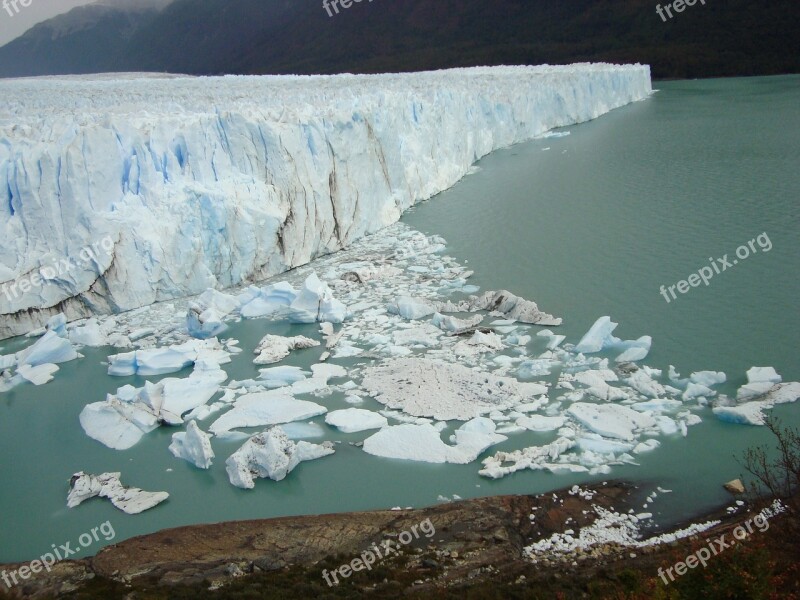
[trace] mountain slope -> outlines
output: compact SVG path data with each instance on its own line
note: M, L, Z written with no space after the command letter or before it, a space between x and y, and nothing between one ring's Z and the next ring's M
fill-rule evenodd
M0 76L6 77L71 73L76 74L112 71L116 69L122 56L128 47L128 43L135 32L150 23L159 13L151 2L143 3L132 10L109 3L82 6L35 26L19 38L0 48Z
M0 76L49 73L82 73L96 71L163 71L200 74L320 73L406 71L477 65L561 63L581 61L645 62L652 65L655 78L769 74L800 71L800 37L794 33L800 18L800 3L787 0L728 0L724 3L695 4L665 23L656 13L652 0L454 0L379 0L357 3L330 18L319 0L175 0L162 11L125 12L109 9L90 26L50 40L48 21L0 50Z

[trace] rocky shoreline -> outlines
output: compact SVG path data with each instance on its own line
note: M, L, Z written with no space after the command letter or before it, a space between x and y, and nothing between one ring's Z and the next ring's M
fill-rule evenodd
M598 569L634 564L645 576L655 578L660 556L692 537L638 547L607 541L566 553L552 552L532 558L525 555L531 544L571 530L576 538L583 529L592 527L605 510L625 516L636 505L636 488L626 483L616 482L538 495L500 496L453 502L416 510L390 510L186 526L133 538L103 549L95 557L57 563L50 573L37 574L9 591L0 582L0 597L20 598L89 597L151 598L178 597L177 590L193 590L191 596L221 598L226 589L249 578L261 582L290 577L313 589L332 590L338 586L323 578L323 569L329 572L351 562L367 549L393 543L399 550L340 583L343 588L362 594L387 586L408 593L424 593L439 589L456 588L492 579L523 584L532 577L556 576L574 572L585 578ZM720 521L700 534L707 539L733 528L745 517L746 505L735 511L723 508L706 518ZM428 520L435 530L405 542L401 534ZM8 572L19 568L22 564L2 566ZM91 596L92 588L106 591Z

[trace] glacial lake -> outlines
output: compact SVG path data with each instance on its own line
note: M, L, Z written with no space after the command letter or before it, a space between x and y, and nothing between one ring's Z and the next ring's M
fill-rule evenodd
M644 363L666 371L671 364L685 377L698 370L725 371L729 381L718 390L733 396L751 366L772 366L788 381L800 380L796 341L800 335L798 227L800 223L800 76L661 82L652 98L615 111L595 121L566 128L570 135L537 140L493 153L478 163L479 170L445 193L408 211L402 221L415 229L447 239L447 253L476 272L470 282L484 290L506 289L537 302L542 309L565 319L558 332L574 343L603 314L620 323L615 334L628 340L651 334L654 347ZM200 471L166 451L174 430L162 426L129 451L111 451L85 435L77 419L82 408L125 384L143 385L143 378L110 378L103 363L111 349L84 349L85 359L62 365L53 382L41 387L26 385L0 396L0 511L0 561L29 560L78 537L109 520L118 540L170 527L197 523L435 504L439 495L460 497L543 492L579 483L623 479L641 484L644 497L659 486L670 490L646 508L661 526L684 521L732 500L721 484L744 472L738 460L746 448L771 441L765 429L721 422L706 409L687 437L661 437L661 448L636 457L639 465L615 466L608 476L523 471L496 481L478 476L480 461L467 465L440 465L379 459L350 444L371 435L330 432L328 439L342 440L334 456L303 464L282 482L259 481L252 492L230 486L223 463L243 442L213 441L217 459L209 472ZM104 501L92 500L70 511L65 504L70 474L122 471L122 482L149 490L167 490L171 499L147 513L127 516ZM224 368L233 379L257 376L251 353L263 334L317 335L318 327L252 321L235 324L224 336L238 338L245 353ZM727 254L732 262L738 247L766 232L772 246L768 253L756 243L749 257L668 303L659 292ZM525 433L487 451L514 449L551 441L545 434ZM318 361L321 348L292 354L284 363L306 367ZM800 404L775 409L784 422L800 427ZM2 353L14 352L30 342L18 339L1 342ZM318 401L333 409L349 406L337 395ZM94 554L105 542L102 538L80 554ZM378 403L368 399L362 408L379 409Z

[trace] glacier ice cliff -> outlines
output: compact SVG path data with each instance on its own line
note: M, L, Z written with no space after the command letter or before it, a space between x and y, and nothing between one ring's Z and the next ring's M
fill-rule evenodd
M635 65L582 64L566 66L476 68L412 74L193 78L169 76L111 75L8 80L0 82L0 280L0 338L28 332L62 311L71 320L98 314L120 312L166 300L263 279L304 264L398 220L405 209L454 185L475 161L493 150L531 139L551 129L593 119L613 109L646 97L652 92L649 66Z

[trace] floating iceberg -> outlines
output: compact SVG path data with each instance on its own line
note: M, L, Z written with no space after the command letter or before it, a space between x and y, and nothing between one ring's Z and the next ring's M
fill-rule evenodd
M637 433L644 429L656 427L656 421L650 414L638 412L625 406L606 404L574 403L568 408L567 413L590 430L605 437L629 441L636 439Z
M330 444L318 445L302 441L296 443L290 440L280 427L274 427L268 430L253 436L237 451L226 460L226 468L231 484L242 489L254 489L256 478L268 478L278 481L283 480L300 462L317 459L335 453Z
M208 469L211 465L215 455L212 449L209 436L198 427L195 421L189 421L186 432L178 432L172 435L172 442L169 449L175 457L183 459L193 464L200 469Z
M20 365L17 372L22 378L37 386L45 384L52 380L55 373L59 370L58 366L54 364L45 363L35 367L25 364Z
M262 317L274 314L288 308L297 296L297 292L292 285L286 282L279 282L260 289L254 286L249 288L238 297L241 304L240 314L246 318Z
M643 336L637 340L617 343L616 347L623 347L626 349L614 360L619 363L640 361L646 358L650 351L652 343L652 336Z
M562 319L540 311L536 303L517 296L506 290L488 291L482 295L471 297L469 303L470 312L483 310L501 313L506 317L520 322L545 326L558 326L562 324Z
M40 339L28 348L17 353L16 360L19 365L27 365L33 367L49 363L56 364L70 361L78 358L78 354L68 339L59 336L56 331L50 330L45 333Z
M104 473L97 476L79 472L73 475L70 481L70 491L68 495L67 504L68 508L74 508L86 500L95 497L108 498L115 507L128 514L137 514L154 507L167 499L170 495L165 492L147 492L137 488L125 488L120 481L120 473Z
M481 476L497 479L520 470L529 469L536 470L548 468L556 464L560 456L572 449L576 445L575 441L564 437L561 437L552 443L542 446L535 446L511 452L499 452L483 461L483 467L479 472ZM513 464L507 466L503 464L509 462Z
M89 404L81 411L79 419L82 427L87 435L112 449L125 450L130 448L140 441L145 434L157 428L160 424L156 411L144 402L133 402L121 400L117 397L110 395L107 401Z
M106 336L103 332L97 319L91 318L86 321L82 326L76 327L68 332L68 338L73 344L91 347L98 347L108 345L108 341Z
M604 315L597 320L574 348L574 352L579 353L596 353L612 343L613 338L612 333L619 324L611 321L610 317Z
M264 381L267 388L276 388L288 386L300 381L304 380L312 373L295 366L281 366L259 369L260 374L258 379Z
M769 381L764 382L754 381L751 385L769 382L770 386L766 393L757 395L763 396L763 400L746 402L735 406L718 406L713 409L714 414L721 420L733 423L756 425L765 425L764 411L772 408L777 404L791 403L800 399L800 383L794 382L773 384ZM772 379L780 377L773 373L761 372L763 376Z
M773 367L753 367L747 371L748 383L740 387L737 393L737 400L742 401L756 398L769 392L775 384L779 383L783 380Z
M308 348L319 346L320 342L303 336L289 337L267 334L259 343L254 352L257 356L253 362L258 365L273 364L278 362L290 354L291 350Z
M441 313L435 312L431 320L432 324L442 330L450 333L454 335L458 335L478 326L484 319L483 315L475 315L468 319L459 319L455 317L443 315Z
M247 427L255 427L280 424L304 420L326 413L327 409L321 405L308 401L298 400L280 390L266 392L259 392L245 395L239 398L231 410L217 419L208 430L215 435L232 429Z
M189 302L189 308L186 314L186 328L192 337L201 340L206 340L221 334L229 327L223 322L227 316L239 308L239 299L228 294L209 288L204 292L193 302Z
M387 311L391 314L395 314L409 320L418 320L436 314L436 307L423 299L406 296L402 296L387 305Z
M361 409L351 408L341 410L333 411L327 414L325 419L326 423L335 427L345 433L357 433L363 431L382 428L388 425L387 419L383 416L377 413Z
M690 382L708 387L709 387L727 382L727 377L724 372L704 371L694 372L690 375Z
M455 434L455 446L450 446L442 441L438 429L429 424L404 424L385 428L364 440L363 449L369 454L389 458L434 463L445 463L466 464L473 461L488 447L507 439L504 435L494 433L494 424L486 419L481 421L465 423ZM484 421L489 421L492 426L487 428Z
M289 321L296 323L310 323L319 322L340 323L344 322L348 315L347 308L343 303L335 299L331 290L327 285L319 279L315 272L308 276L296 297L289 306Z
M222 364L230 361L229 352L223 349L218 340L190 340L184 343L162 348L155 348L132 351L108 356L109 367L108 374L112 376L129 376L133 375L148 376L155 376L177 372L192 365L197 361L204 359L209 359Z

